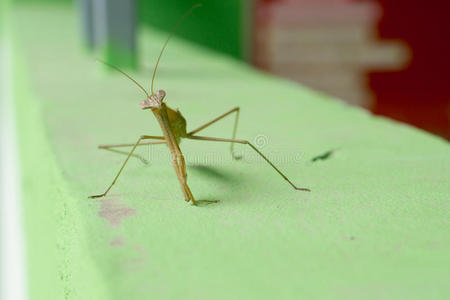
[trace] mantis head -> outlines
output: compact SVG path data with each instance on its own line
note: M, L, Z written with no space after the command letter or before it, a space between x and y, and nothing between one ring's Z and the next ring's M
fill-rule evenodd
M155 93L157 94L153 94L150 96L146 98L148 99L143 100L140 104L141 109L157 109L161 108L164 98L166 94L164 90L159 90Z

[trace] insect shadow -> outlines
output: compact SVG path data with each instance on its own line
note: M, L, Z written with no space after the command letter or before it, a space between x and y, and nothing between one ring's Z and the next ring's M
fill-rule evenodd
M187 166L195 172L197 172L210 178L213 178L222 181L235 181L232 175L219 170L219 169L209 166L205 165L196 164L192 165Z
M207 178L210 182L225 183L233 187L233 189L240 189L241 185L243 186L242 182L243 182L242 178L238 178L235 174L228 173L223 171L223 169L216 168L212 166L197 164L192 164L188 165L188 167L192 173L196 173L196 177L202 177ZM200 200L201 206L206 206L215 203L207 201L212 200L224 199L227 198L226 193L227 188L222 185L213 183L211 184L218 188L214 192L215 196L219 199L209 199L205 202ZM224 195L218 196L218 190L224 192ZM205 199L208 197L204 197Z

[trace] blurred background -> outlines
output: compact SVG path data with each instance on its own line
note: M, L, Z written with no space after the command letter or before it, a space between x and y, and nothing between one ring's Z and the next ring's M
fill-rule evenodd
M164 0L10 0L14 3L71 3L78 12L80 19L80 32L88 50L101 49L106 60L122 67L139 68L135 34L141 26L152 26L167 31L171 30L184 12L197 2L203 2L203 6L178 29L177 35L248 63L260 69L300 83L333 96L352 105L361 106L377 114L410 124L450 140L450 77L449 73L450 67L450 0L436 0L430 5L418 0L229 0Z

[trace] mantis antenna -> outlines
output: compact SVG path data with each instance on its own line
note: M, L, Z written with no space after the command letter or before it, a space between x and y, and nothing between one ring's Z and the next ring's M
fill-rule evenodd
M121 73L132 81L146 94L147 98L149 98L150 97L148 93L145 89L145 88L129 75L117 67L102 60L98 59L96 60L116 70Z
M194 5L187 11L184 14L180 19L171 32L168 37L164 44L157 60L157 62L155 66L152 78L151 89L152 94L154 94L154 81L156 74L158 66L159 66L160 60L165 49L169 41L172 37L178 28L179 26L188 15L195 9L202 6L201 2Z

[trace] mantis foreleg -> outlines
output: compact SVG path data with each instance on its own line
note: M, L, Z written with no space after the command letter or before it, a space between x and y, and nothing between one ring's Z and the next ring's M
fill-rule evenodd
M113 181L106 190L103 194L95 195L90 196L89 198L98 198L106 196L106 195L112 187L116 182L118 178L123 170L129 159L133 154L133 153L138 145L140 144L141 140L146 139L164 139L164 137L158 136L148 136L144 135L140 137L134 145L132 149L129 153L127 157L123 163L120 169L116 175Z

